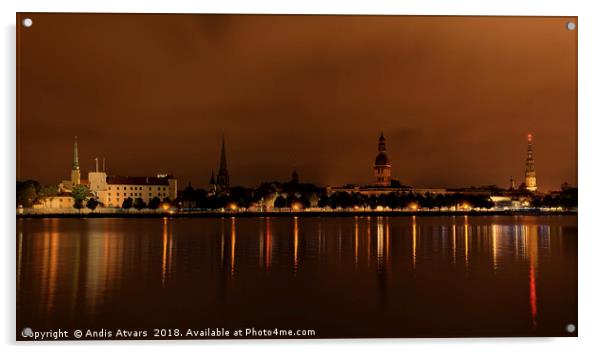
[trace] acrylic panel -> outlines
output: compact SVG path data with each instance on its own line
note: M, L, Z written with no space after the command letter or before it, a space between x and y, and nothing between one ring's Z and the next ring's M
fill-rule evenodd
M17 24L16 340L123 340L280 339L440 337L577 337L577 17L397 16L18 13Z

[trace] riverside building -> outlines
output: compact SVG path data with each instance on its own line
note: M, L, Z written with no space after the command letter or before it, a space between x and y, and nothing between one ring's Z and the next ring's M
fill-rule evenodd
M63 181L59 184L59 195L47 198L42 202L40 207L45 208L72 208L74 203L71 193L74 187L78 185L83 185L89 188L92 197L96 199L105 207L119 208L128 197L134 200L141 198L146 204L155 197L163 201L168 199L174 201L177 197L177 179L171 175L161 174L154 176L144 176L140 177L132 176L110 176L106 174L104 160L102 171L99 170L98 159L95 159L96 165L95 171L88 173L88 179L81 179L78 155L77 137L76 136L73 148L73 157L71 173L71 179Z

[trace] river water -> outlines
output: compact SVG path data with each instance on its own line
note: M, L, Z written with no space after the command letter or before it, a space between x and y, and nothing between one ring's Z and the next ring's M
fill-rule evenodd
M17 219L17 339L21 339L21 329L28 327L35 331L89 329L101 334L120 329L147 331L148 339L183 339L185 331L223 328L233 333L240 328L292 330L295 338L538 336L575 336L565 330L568 324L577 325L577 216L413 216L385 217L260 217L121 219ZM248 338L268 338L256 335Z

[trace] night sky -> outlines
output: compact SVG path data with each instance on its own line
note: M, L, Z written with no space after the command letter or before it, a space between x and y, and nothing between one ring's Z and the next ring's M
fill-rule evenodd
M257 186L261 181L288 180L293 170L298 170L301 182L336 185L373 182L372 169L380 131L384 132L395 179L417 187L449 187L497 184L507 188L510 175L523 182L527 133L533 133L539 190L557 189L562 182L577 183L577 32L565 29L569 18L337 16L146 15L28 14L34 20L31 29L18 25L18 158L17 179L33 179L52 184L69 178L73 136L79 136L80 163L84 179L94 165L94 157L106 158L108 174L137 176L174 173L182 187L190 181L194 187L207 188L212 169L217 173L222 133L225 134L231 185Z

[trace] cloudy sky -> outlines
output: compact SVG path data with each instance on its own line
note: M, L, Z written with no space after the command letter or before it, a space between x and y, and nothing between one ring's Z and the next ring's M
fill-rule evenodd
M562 182L577 183L577 31L566 30L567 17L462 17L314 16L20 14L34 19L32 28L18 27L18 179L34 178L48 184L69 178L73 136L79 136L80 165L85 175L94 165L94 157L106 158L109 175L153 175L164 172L176 174L181 183L206 188L212 170L217 170L221 136L225 134L232 185L254 186L265 180L288 180L293 169L299 172L301 181L332 185L373 182L372 167L381 130L387 139L387 150L393 165L393 177L406 184L422 187L462 186L496 184L506 187L510 175L523 182L527 133L533 132L538 183L543 190L557 188Z

